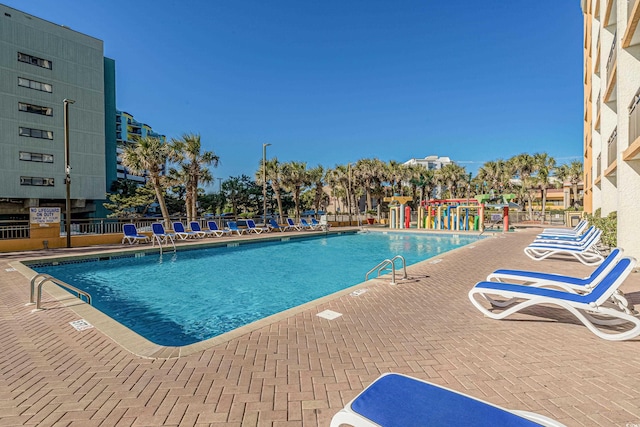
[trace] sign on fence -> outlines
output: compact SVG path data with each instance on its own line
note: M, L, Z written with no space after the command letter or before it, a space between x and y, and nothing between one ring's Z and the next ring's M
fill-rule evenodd
M30 224L43 224L60 223L61 214L60 212L60 208L37 207L35 208L31 207L30 210Z

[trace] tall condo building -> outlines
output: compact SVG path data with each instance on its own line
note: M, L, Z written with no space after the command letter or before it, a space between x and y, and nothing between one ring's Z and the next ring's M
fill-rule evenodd
M66 199L65 136L63 99L69 100L69 162L70 166L72 213L80 216L96 212L96 200L104 200L109 178L115 180L115 128L110 136L106 131L106 117L111 116L111 129L115 127L115 72L114 61L104 58L102 41L5 6L0 4L0 135L0 218L18 218L29 213L29 207L56 206L63 207ZM113 158L113 171L107 175L107 157Z
M599 208L603 217L617 211L618 225L617 244L636 257L640 257L640 234L637 228L637 217L640 207L640 86L640 0L582 0L581 5L584 18L584 205L586 212L594 212Z

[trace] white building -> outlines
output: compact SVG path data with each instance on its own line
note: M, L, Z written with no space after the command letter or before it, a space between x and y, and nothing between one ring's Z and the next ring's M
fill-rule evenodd
M640 233L637 227L637 216L640 211L640 123L640 32L638 25L640 19L640 0L582 0L581 5L584 16L584 202L585 211L592 213L600 208L602 217L617 211L618 224L617 237L618 245L631 255L640 257Z
M428 156L423 159L412 158L402 164L409 166L414 165L420 165L424 167L429 170L435 170L440 169L444 166L453 163L449 157L440 157L434 155Z

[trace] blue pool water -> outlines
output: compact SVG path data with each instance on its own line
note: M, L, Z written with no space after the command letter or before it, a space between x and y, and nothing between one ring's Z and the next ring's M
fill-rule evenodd
M478 240L477 236L453 235L431 235L412 233L373 233L345 234L240 245L235 247L215 247L141 256L31 267L39 273L44 273L91 293L93 306L155 343L168 346L182 346L214 337L254 321L363 282L367 272L381 261L399 254L404 256L409 265Z

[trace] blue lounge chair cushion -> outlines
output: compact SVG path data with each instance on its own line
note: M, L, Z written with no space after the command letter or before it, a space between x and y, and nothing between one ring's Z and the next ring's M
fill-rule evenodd
M456 392L402 375L396 374L389 374L381 377L361 393L351 404L351 409L358 414L384 427L460 426L537 426L540 425L504 409Z

